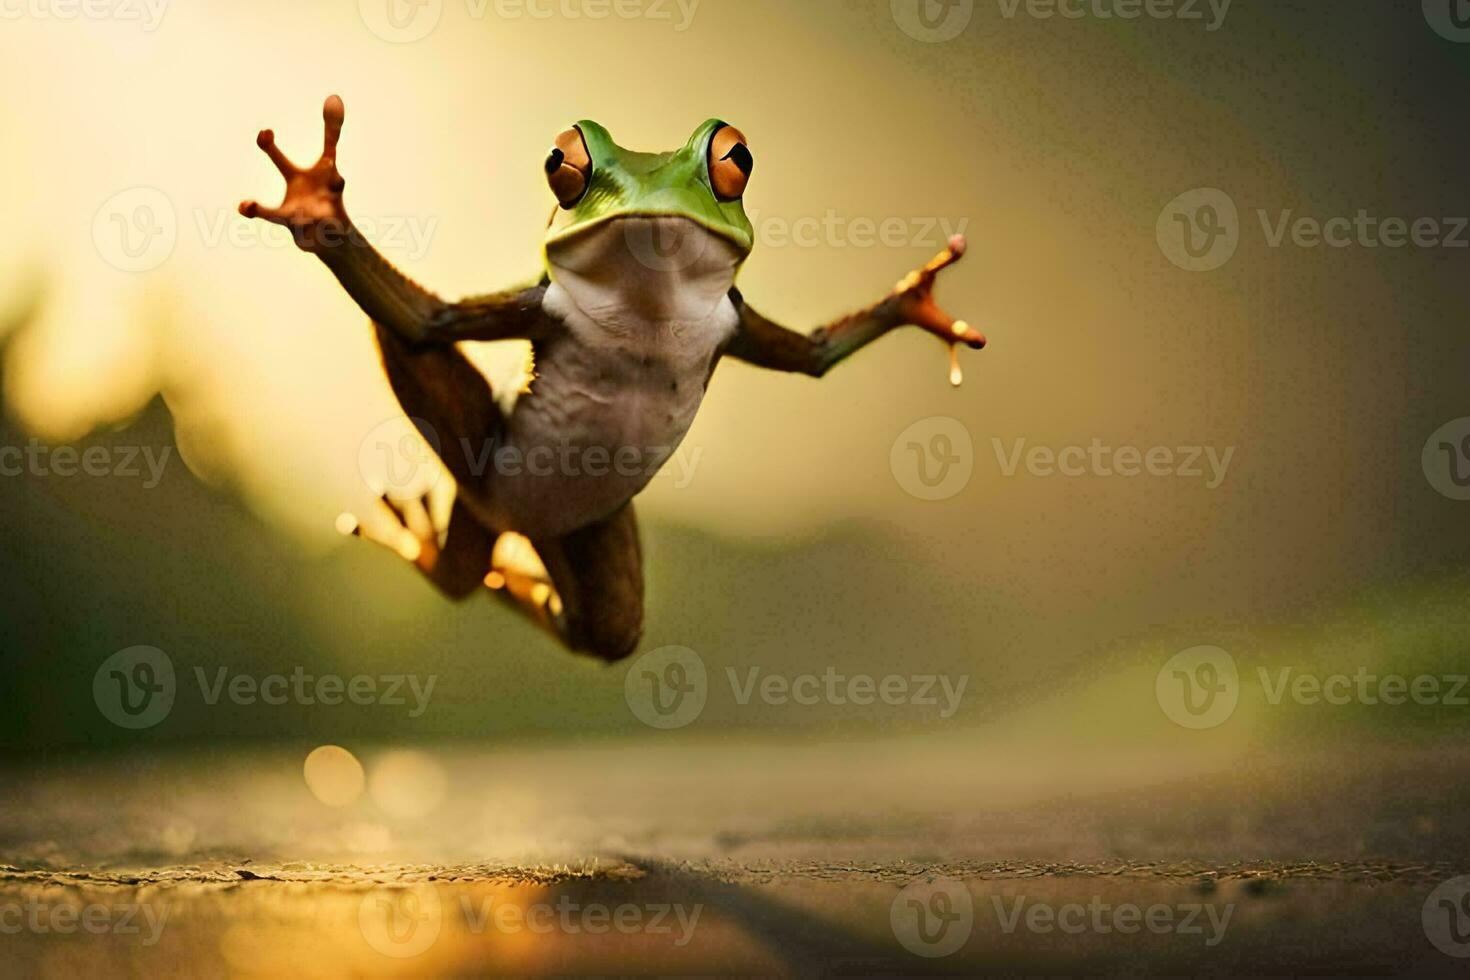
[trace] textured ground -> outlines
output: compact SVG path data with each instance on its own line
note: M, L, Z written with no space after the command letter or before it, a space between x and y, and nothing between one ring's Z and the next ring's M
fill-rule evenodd
M345 808L324 807L302 779L303 748L158 756L139 753L12 766L0 815L0 970L7 975L461 975L489 973L884 973L1341 974L1452 973L1468 965L1431 943L1425 902L1442 882L1470 872L1470 830L1464 823L1470 753L1436 747L1202 756L1005 745L955 736L817 744L723 739L363 754L368 790Z

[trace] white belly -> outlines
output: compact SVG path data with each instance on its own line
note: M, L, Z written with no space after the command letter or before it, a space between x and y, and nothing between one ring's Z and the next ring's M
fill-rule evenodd
M507 438L495 463L490 497L506 525L531 537L558 536L606 518L642 490L680 446L700 406L716 354L734 332L739 315L727 296L738 260L720 244L710 247L710 262L681 268L677 289L671 292L666 273L648 269L634 259L631 269L613 243L610 250L571 257L594 265L595 278L577 268L557 267L543 308L567 327L558 337L540 346L531 393L520 397L507 423Z

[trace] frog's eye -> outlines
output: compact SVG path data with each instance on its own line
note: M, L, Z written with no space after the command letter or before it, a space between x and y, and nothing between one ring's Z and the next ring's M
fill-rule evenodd
M589 185L592 173L592 161L583 136L579 129L573 127L559 135L544 165L548 181L562 208L570 209L580 201Z
M723 201L733 201L743 196L754 167L754 161L745 137L737 128L725 125L714 134L710 146L709 163L710 181L717 197Z

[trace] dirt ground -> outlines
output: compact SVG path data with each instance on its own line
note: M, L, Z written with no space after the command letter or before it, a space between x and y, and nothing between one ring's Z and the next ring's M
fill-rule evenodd
M460 746L362 752L367 787L343 807L325 806L301 775L306 746L232 752L132 753L11 764L0 809L0 967L7 976L303 976L543 974L798 974L1447 975L1469 972L1470 863L1465 815L1470 753L1428 745L1202 756L1015 747L955 737L789 742L712 736L701 742L650 740L491 748Z

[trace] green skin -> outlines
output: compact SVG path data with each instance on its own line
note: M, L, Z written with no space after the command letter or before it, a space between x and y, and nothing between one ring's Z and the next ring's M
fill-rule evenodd
M722 203L716 197L710 181L707 152L712 137L724 123L712 118L697 129L683 148L671 153L653 154L628 151L617 145L603 126L587 119L575 125L583 136L594 163L592 180L584 196L547 232L546 249L604 223L628 216L663 216L687 219L733 243L743 255L749 256L754 242L753 228L745 212L742 199Z
M317 255L374 324L387 376L406 414L437 438L444 463L457 480L457 496L447 529L419 534L418 568L449 596L462 599L487 585L574 650L614 662L635 652L643 631L642 553L631 500L683 438L719 360L726 354L758 366L816 377L895 327L914 324L950 344L982 348L985 337L944 312L931 296L937 273L964 254L962 238L871 306L803 335L757 314L733 286L734 276L754 245L754 233L741 200L719 200L711 177L711 143L724 124L710 119L677 151L658 155L627 151L594 121L577 124L592 167L585 194L555 216L544 241L545 276L534 285L456 302L445 301L400 274L355 230L344 208L336 155L345 110L335 95L325 103L325 152L310 169L295 167L264 130L257 141L287 180L286 198L278 209L245 201L241 214L287 226L302 250ZM559 445L586 452L659 446L653 465L636 473L558 472L508 475L498 462L484 465L486 446L531 451ZM530 340L538 369L530 390L504 415L485 380L455 348L458 341ZM638 234L689 236L695 259L670 271L636 258ZM527 572L492 566L492 548L504 532L528 536L545 569ZM423 526L417 504L384 500L406 527Z

